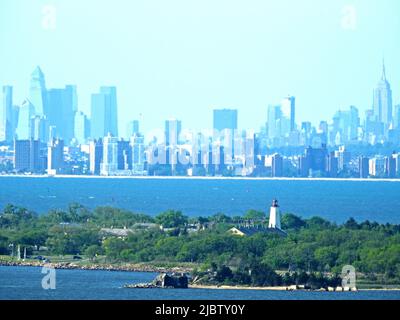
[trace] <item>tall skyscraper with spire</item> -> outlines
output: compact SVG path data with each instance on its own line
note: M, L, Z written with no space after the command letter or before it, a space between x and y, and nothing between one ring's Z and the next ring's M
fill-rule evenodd
M46 91L45 78L43 72L38 65L31 75L30 87L29 100L32 104L35 110L35 114L42 116L47 114L47 95Z
M373 110L377 121L383 123L385 127L385 130L387 130L391 123L393 119L392 104L392 91L389 82L387 81L386 74L385 61L383 61L383 65L382 76L374 92Z

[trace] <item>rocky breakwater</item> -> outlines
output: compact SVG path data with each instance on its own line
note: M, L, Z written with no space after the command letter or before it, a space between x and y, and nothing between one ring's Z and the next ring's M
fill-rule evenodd
M17 267L21 266L28 267L40 267L44 265L44 263L42 262L28 262L12 261L8 261L0 260L0 266L13 267Z
M189 280L187 275L183 273L174 273L172 274L162 273L155 278L151 283L145 283L129 285L125 285L125 288L140 289L151 289L158 288L179 289L188 289Z
M8 261L0 260L0 266L21 267L43 267L45 266L49 268L60 269L73 269L86 270L109 271L138 272L161 273L188 273L192 271L192 268L178 267L159 267L150 265L138 264L124 264L126 265L118 264L79 264L71 262L54 262L32 261Z

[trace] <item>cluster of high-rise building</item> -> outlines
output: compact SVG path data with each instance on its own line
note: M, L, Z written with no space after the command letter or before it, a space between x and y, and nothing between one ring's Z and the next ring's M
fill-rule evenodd
M90 117L79 109L77 87L69 84L63 88L47 88L43 71L38 67L32 72L28 95L19 106L13 103L13 86L3 86L0 107L0 171L4 173L58 174L123 175L258 176L287 177L355 177L362 178L375 177L394 178L399 177L400 170L399 155L392 150L400 146L400 105L393 106L392 93L384 65L382 75L373 93L373 101L362 122L358 109L354 106L336 112L330 121L322 121L315 127L309 122L298 123L296 117L296 98L292 96L285 97L280 104L268 106L265 125L257 132L250 130L240 130L238 124L238 109L217 109L213 111L213 129L197 132L183 128L181 120L167 119L161 133L145 137L141 131L139 119L128 122L125 139L119 138L117 88L104 86L91 95L91 110ZM385 152L374 146L382 146L393 149Z
M302 122L300 126L296 126L295 111L295 97L289 97L283 100L281 104L277 105L272 105L268 107L268 120L266 126L262 129L266 147L298 146L319 145L325 144L329 146L337 146L364 143L374 145L380 143L390 143L396 145L400 144L400 104L393 108L392 93L391 87L386 77L385 65L384 64L381 78L373 92L373 96L372 107L367 109L365 115L364 122L361 122L359 111L355 106L351 106L346 110L340 110L335 113L331 121L321 121L317 127L313 127L310 122Z

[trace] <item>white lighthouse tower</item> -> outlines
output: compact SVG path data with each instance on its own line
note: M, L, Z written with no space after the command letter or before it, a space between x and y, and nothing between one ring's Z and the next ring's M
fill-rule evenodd
M279 207L278 202L277 200L273 200L273 201L272 205L270 209L269 224L269 228L273 229L277 229L281 230L281 219Z

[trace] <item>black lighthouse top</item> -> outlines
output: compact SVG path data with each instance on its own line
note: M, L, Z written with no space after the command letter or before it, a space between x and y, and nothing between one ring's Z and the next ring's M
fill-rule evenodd
M274 199L272 203L272 207L276 207L275 208L279 207L278 202L278 200Z

